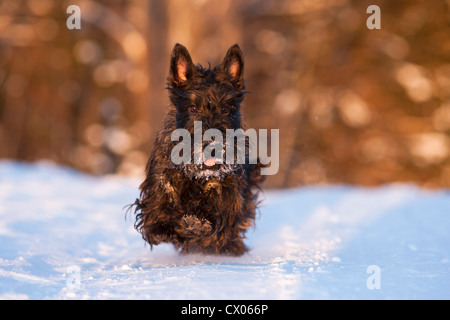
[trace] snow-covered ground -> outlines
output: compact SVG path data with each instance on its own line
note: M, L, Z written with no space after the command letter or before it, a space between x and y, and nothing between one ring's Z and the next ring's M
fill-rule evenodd
M449 190L425 191L411 185L391 185L378 188L366 188L345 186L312 187L264 192L265 201L255 228L249 232L246 242L252 250L241 258L194 255L178 255L170 245L159 246L150 251L133 227L133 214L126 216L124 207L138 196L139 180L114 176L106 177L91 176L45 162L30 164L0 161L0 299L450 299L450 194Z

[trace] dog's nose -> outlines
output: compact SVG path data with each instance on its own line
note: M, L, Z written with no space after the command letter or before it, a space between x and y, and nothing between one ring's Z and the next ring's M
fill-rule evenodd
M203 128L205 131L209 129L213 128L211 124L211 122L207 117L203 122Z
M203 130L205 131L209 129L218 129L216 125L216 121L215 121L213 116L205 116L202 120Z

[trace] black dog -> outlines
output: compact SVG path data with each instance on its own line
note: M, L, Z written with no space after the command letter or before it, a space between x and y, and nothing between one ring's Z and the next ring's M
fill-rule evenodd
M251 164L223 163L213 156L198 162L175 164L171 157L173 149L178 143L171 138L175 129L185 129L193 136L196 121L201 121L203 131L212 128L220 130L226 137L226 130L244 128L240 108L245 92L243 73L244 64L242 52L237 44L228 50L222 63L213 68L204 68L200 65L194 65L187 49L180 44L176 44L171 55L168 85L171 105L162 128L157 135L146 169L146 177L140 187L140 199L136 199L136 218L135 227L151 246L166 242L172 243L184 253L197 252L212 254L242 255L248 250L243 241L246 230L253 224L257 207L257 197L263 177L260 173L261 163ZM235 147L233 142L226 147Z

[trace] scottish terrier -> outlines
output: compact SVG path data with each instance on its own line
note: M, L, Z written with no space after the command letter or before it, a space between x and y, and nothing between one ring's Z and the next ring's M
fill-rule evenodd
M140 198L135 200L136 212L135 227L151 247L165 242L171 243L183 253L221 254L239 256L248 251L244 241L246 230L253 225L258 204L258 194L264 177L261 173L262 162L235 163L231 161L223 162L220 154L213 149L210 156L177 164L173 160L174 147L179 143L173 137L173 131L181 129L191 135L200 128L202 134L209 129L218 129L225 137L227 129L244 129L240 108L246 92L243 76L244 67L243 54L238 45L232 46L227 52L221 64L213 68L194 65L187 49L182 45L176 44L171 54L168 81L168 90L171 103L161 130L157 134L146 168L146 176L140 187ZM189 141L186 145L190 147L182 151L197 159L199 154L193 155L197 147ZM215 136L201 142L201 147L205 147L206 143L220 143ZM227 142L224 148L234 148L237 144Z

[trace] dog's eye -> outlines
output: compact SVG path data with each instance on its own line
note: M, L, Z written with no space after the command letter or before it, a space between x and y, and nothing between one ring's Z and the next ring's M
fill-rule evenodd
M193 105L190 105L189 107L189 111L192 113L196 113L197 111L197 106Z
M221 110L222 114L229 114L230 112L230 108L226 106L223 106Z

